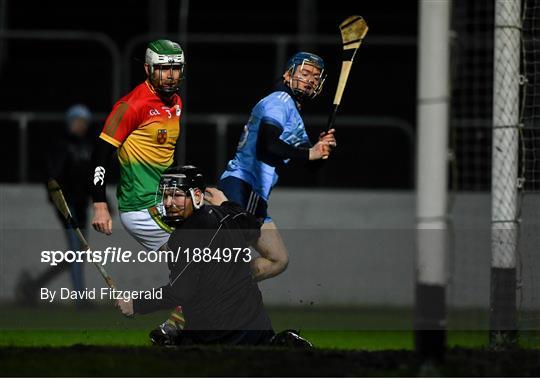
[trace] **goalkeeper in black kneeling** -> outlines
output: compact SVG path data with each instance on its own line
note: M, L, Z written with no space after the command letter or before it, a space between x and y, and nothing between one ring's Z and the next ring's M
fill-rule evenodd
M125 316L132 316L182 306L186 322L183 330L163 324L151 332L150 336L153 343L159 345L211 344L254 345L279 345L309 347L310 343L298 336L296 332L288 330L276 335L264 307L260 290L252 277L249 263L252 258L249 244L260 236L260 222L236 203L229 202L221 191L211 188L206 189L203 176L195 166L170 167L161 177L158 193L163 209L162 220L175 229L168 242L168 250L172 252L169 264L169 282L160 288L161 298L149 299L117 300L116 305ZM205 199L210 205L204 205Z

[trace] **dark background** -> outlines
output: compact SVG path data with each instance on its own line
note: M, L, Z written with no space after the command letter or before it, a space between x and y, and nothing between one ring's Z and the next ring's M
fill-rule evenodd
M255 103L270 91L276 79L276 51L274 40L280 36L317 35L311 44L293 43L286 47L286 58L298 50L312 50L326 60L328 77L322 95L304 108L307 129L313 140L324 125L309 122L313 117L326 118L330 110L341 64L339 23L352 14L362 14L371 28L355 62L336 123L339 147L328 162L308 168L295 164L280 178L280 186L304 186L400 189L413 188L414 154L414 130L416 106L416 60L417 2L411 0L391 3L378 1L275 1L268 3L190 1L187 34L180 37L179 17L181 1L165 0L144 1L34 2L3 0L3 30L63 31L57 38L44 40L26 39L6 39L0 50L0 112L24 111L61 113L73 103L82 102L99 114L108 114L114 101L111 89L113 75L111 55L101 44L89 41L67 41L61 37L69 30L100 32L109 37L123 56L121 68L121 96L145 78L142 64L146 43L151 38L163 36L178 40L184 47L187 63L182 93L185 107L183 125L187 162L201 166L213 183L221 170L216 162L217 146L214 123L189 121L189 116L228 113L247 116ZM62 121L31 121L28 130L28 181L42 181L42 162L49 143L62 132ZM21 137L17 124L4 118L0 122L2 128L1 159L8 164L1 179L5 182L19 182L18 142ZM227 159L232 157L243 123L231 123L226 135ZM259 36L270 37L267 42L232 43L215 40L220 37ZM98 118L93 126L96 135L102 124ZM335 43L318 43L329 38L335 38ZM348 119L348 125L340 125L340 117ZM139 43L132 43L133 37L142 36Z

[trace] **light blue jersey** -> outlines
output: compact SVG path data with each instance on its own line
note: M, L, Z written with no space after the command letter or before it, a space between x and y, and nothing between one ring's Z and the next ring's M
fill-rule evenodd
M261 124L266 123L277 126L283 130L279 138L287 144L297 147L301 145L310 145L303 121L299 113L294 100L287 92L276 91L261 100L254 108L241 136L234 159L229 162L225 171L221 177L223 179L232 176L240 179L246 182L252 187L253 191L267 202L271 191L277 182L278 178L275 167L269 165L257 159L256 149L259 129ZM282 163L287 164L290 159L284 159Z

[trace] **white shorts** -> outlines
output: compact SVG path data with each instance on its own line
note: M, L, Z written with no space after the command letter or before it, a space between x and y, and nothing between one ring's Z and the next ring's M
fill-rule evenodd
M138 211L120 212L120 218L124 227L145 249L157 251L167 242L170 236L172 229L165 224L159 218L155 211L151 213L152 207L150 210L146 209Z

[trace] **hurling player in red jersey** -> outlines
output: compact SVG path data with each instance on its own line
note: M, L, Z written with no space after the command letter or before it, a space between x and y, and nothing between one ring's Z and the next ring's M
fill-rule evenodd
M150 43L146 51L145 70L148 78L116 103L106 121L98 140L92 160L93 174L90 185L92 190L94 209L93 226L97 231L110 235L112 231L112 221L105 199L105 187L109 160L116 151L120 165L120 180L117 190L117 196L121 222L131 235L147 249L152 250L160 249L168 240L171 230L167 225L163 223L156 208L155 190L161 175L173 162L176 143L180 133L180 118L182 107L181 99L177 93L181 82L184 64L184 53L177 43L167 40L158 40Z
M116 151L120 165L120 181L117 188L118 205L121 222L127 231L148 250L159 250L166 244L172 231L171 227L164 223L156 206L156 189L162 173L173 163L176 143L180 135L180 119L182 104L178 91L182 79L185 60L183 51L179 44L168 40L156 40L147 45L144 68L148 78L116 103L108 117L96 144L92 160L93 173L90 183L93 200L93 213L92 226L98 231L108 235L112 234L112 219L106 202L105 189L109 161ZM181 308L177 307L168 321L182 330L184 321Z

